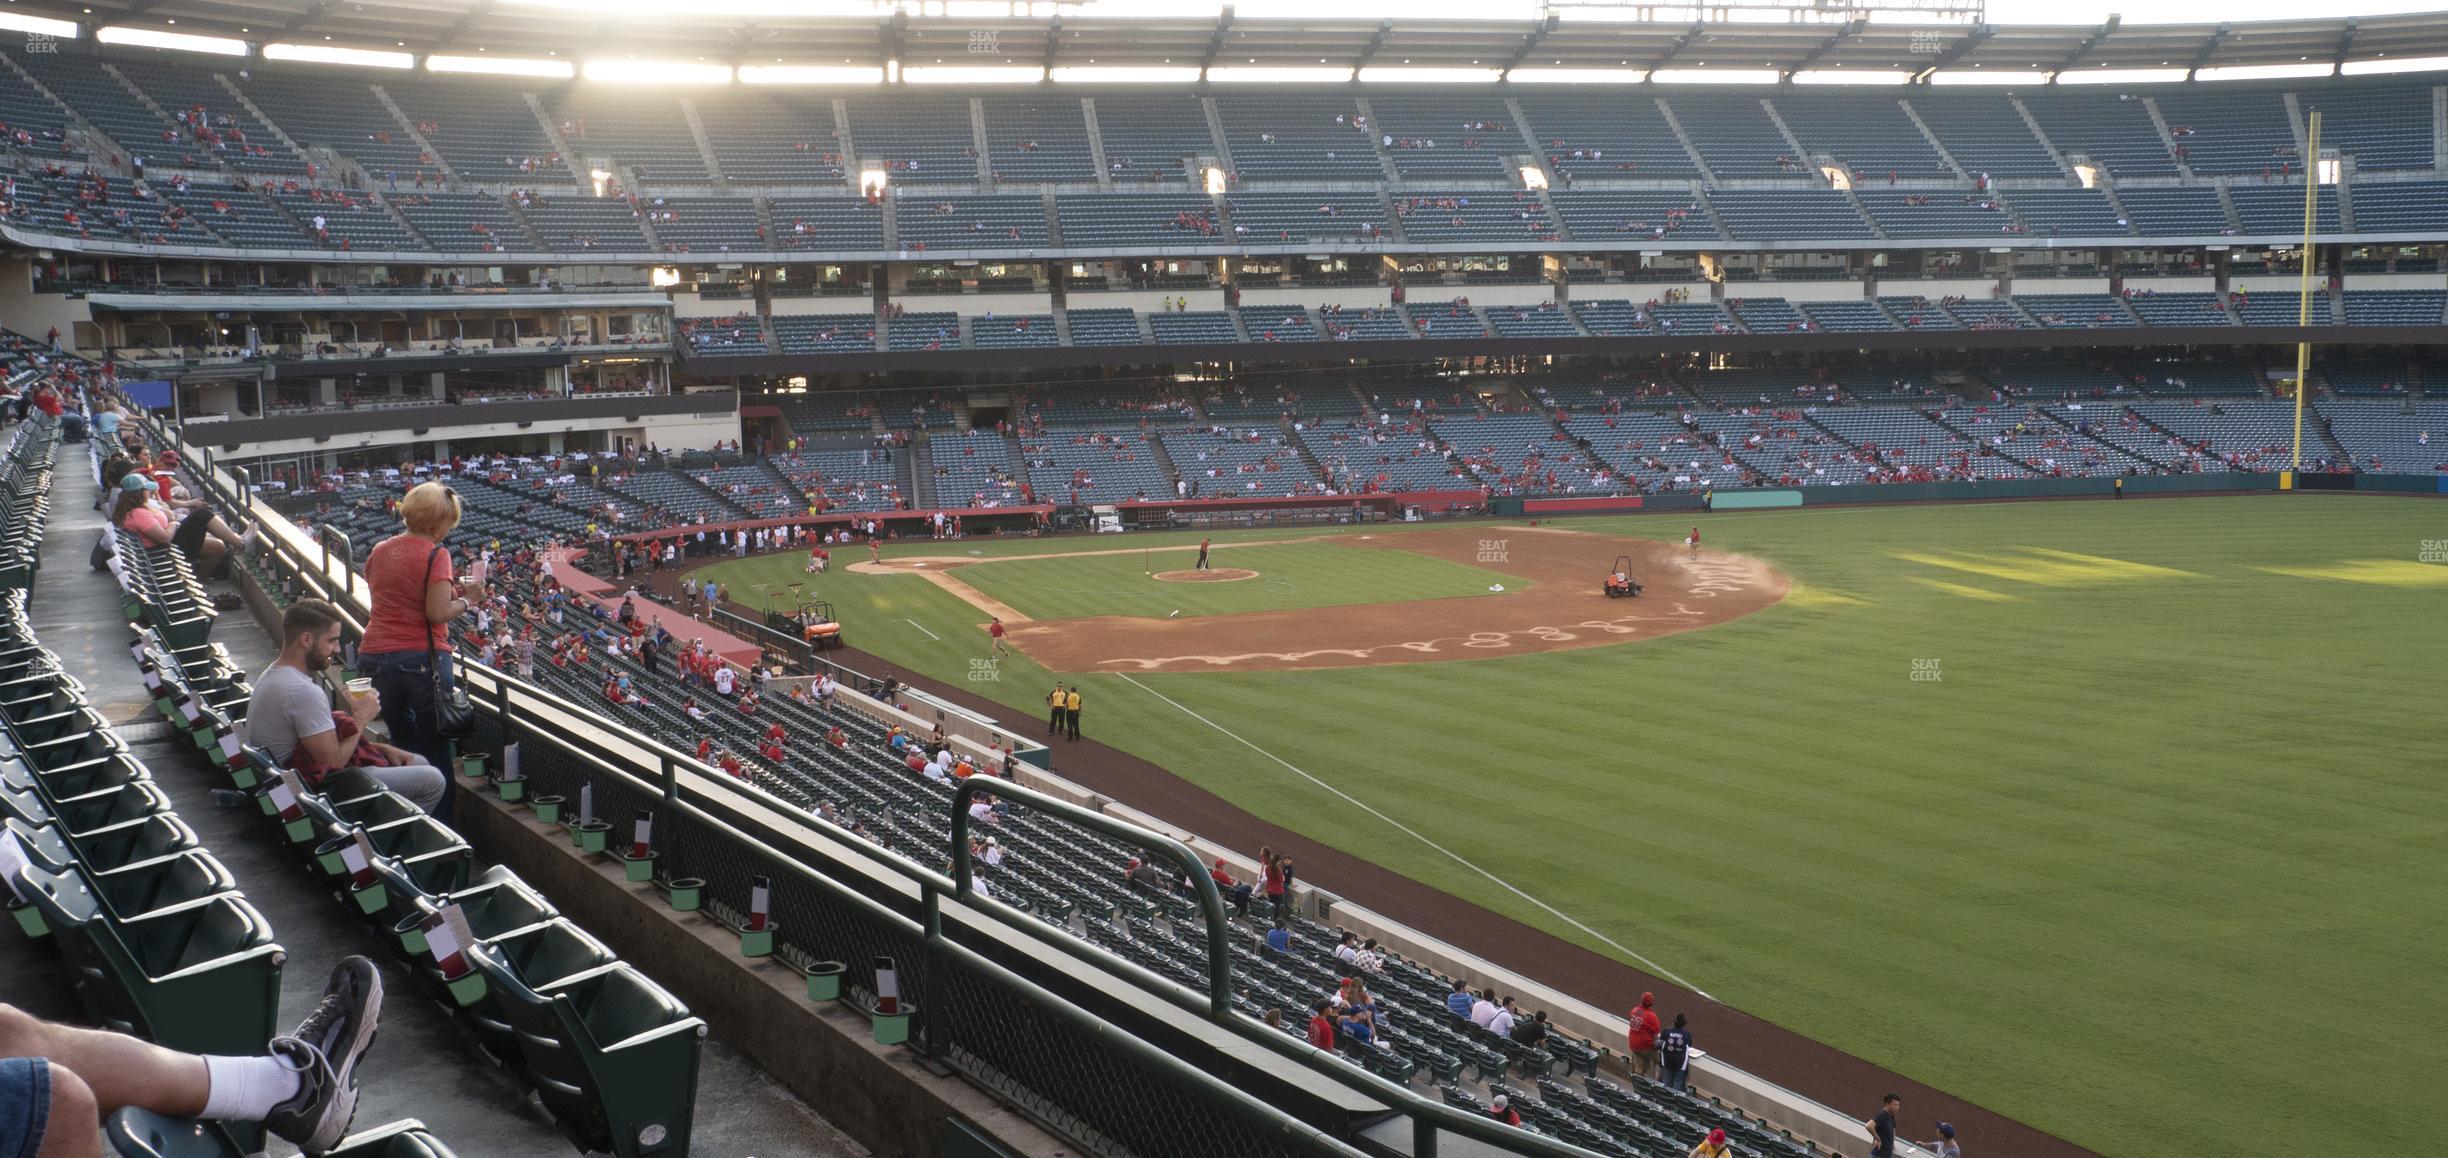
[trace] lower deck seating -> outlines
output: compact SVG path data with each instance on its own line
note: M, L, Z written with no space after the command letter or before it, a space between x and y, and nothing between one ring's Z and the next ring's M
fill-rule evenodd
M1298 433L1303 445L1320 464L1329 483L1346 493L1363 491L1450 490L1476 486L1475 482L1416 421L1377 423L1321 423Z

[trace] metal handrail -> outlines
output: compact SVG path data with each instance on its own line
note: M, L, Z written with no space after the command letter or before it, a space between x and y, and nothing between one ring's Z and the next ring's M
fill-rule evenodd
M1202 871L1198 855L1178 840L1012 782L974 776L961 781L955 788L951 832L951 856L957 897L975 907L972 860L968 853L971 802L987 791L1163 856L1180 863L1195 885L1207 927L1209 1016L1223 1020L1231 1011L1229 921L1224 912L1221 894L1213 879Z

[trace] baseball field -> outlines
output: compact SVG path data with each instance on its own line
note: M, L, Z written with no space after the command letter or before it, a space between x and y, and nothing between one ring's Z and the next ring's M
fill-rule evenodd
M2152 501L1801 509L1705 515L1697 558L1681 542L1690 524L1658 517L1219 533L1202 578L1193 534L903 544L813 579L790 554L711 567L747 603L758 584L807 583L834 604L855 646L1037 717L1054 680L1085 682L1083 731L1195 780L1263 818L1705 991L1717 999L2105 1153L2188 1155L2422 1151L2438 1136L2437 1085L2448 1068L2437 979L2448 966L2448 506L2412 498L2318 494ZM1620 555L1646 589L1634 600L1596 594ZM1014 654L989 655L988 615L1006 620Z

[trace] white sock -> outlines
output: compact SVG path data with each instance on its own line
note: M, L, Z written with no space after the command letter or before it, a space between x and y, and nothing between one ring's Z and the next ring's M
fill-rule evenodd
M24 899L15 891L14 878L19 868L28 863L14 834L0 828L0 892L4 892L12 903L22 903Z
M251 1122L264 1120L275 1107L298 1094L301 1078L283 1059L268 1055L249 1057L224 1057L207 1055L203 1058L208 1072L208 1100L200 1117L209 1120Z

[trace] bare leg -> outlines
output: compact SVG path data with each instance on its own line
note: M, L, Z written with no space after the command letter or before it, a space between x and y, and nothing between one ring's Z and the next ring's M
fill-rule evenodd
M0 1055L50 1058L55 1072L62 1067L72 1071L90 1091L89 1102L104 1116L122 1107L136 1106L171 1117L194 1117L204 1110L209 1092L207 1071L202 1057L170 1051L127 1035L43 1022L10 1005L0 1004Z
M219 574L223 561L232 549L218 539L207 538L197 552L194 563L196 572L202 577L211 577Z
M231 528L225 520L216 514L208 526L210 535L224 544L228 550L235 551L242 550L242 536Z

